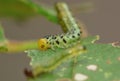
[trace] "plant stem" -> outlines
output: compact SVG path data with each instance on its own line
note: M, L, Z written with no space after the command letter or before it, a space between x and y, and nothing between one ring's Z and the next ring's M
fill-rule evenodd
M49 7L46 5L42 6L44 5L40 5L33 3L35 2L29 1L23 1L30 6L34 9L35 9L37 13L45 17L47 17L45 18L51 21L51 22L58 23L58 20L56 12L53 8Z
M26 50L34 49L38 49L37 42L38 41L20 41L22 42L18 41L10 41L5 44L7 49L6 51L0 50L0 52L3 52L8 53L12 52L13 55L13 52L22 52Z

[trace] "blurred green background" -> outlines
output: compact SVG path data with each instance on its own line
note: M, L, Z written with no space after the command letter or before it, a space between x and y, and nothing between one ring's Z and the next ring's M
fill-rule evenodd
M68 3L70 7L73 7L74 5L78 5L82 3L83 2L92 2L94 6L94 10L92 13L88 13L74 14L74 11L73 13L75 17L79 20L79 19L85 24L88 31L91 35L100 35L101 38L99 42L106 43L114 42L115 41L119 41L120 39L119 34L120 34L119 30L120 32L120 9L119 11L120 5L119 6L120 1L118 0L32 0L39 4L40 3L49 4L47 5L53 6L55 2L62 1L64 1ZM59 25L53 23L48 21L48 20L41 16L36 16L26 20L22 21L16 21L12 19L3 19L5 18L0 19L4 28L7 38L11 39L20 40L28 40L37 39L45 35L53 34L57 34L62 33L62 31ZM23 73L24 68L30 68L29 64L29 60L30 60L24 52L23 53L19 53L16 55L9 55L1 54L0 57L0 81L26 81L26 78Z

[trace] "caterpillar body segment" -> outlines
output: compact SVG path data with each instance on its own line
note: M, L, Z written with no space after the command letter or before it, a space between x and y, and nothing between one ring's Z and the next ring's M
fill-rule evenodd
M67 5L67 4L60 2L62 3L56 3L56 7L57 13L59 20L59 21L62 26L68 28L65 30L69 31L73 28L81 30L78 28L80 28L77 23L73 16L72 15Z

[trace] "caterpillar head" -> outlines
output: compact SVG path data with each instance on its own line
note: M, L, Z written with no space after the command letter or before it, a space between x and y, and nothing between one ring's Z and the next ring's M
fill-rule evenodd
M47 39L43 38L44 39L39 39L38 42L38 46L40 50L45 50L49 48L49 45L47 43Z

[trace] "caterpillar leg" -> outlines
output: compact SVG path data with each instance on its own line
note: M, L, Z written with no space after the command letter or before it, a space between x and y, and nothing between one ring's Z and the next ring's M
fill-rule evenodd
M53 50L55 50L54 46L49 47Z

